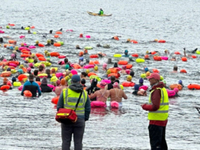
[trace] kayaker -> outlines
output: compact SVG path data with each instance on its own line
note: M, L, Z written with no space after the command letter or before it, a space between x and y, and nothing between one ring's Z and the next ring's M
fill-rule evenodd
M100 10L98 14L99 15L103 15L104 13L103 9L101 7Z

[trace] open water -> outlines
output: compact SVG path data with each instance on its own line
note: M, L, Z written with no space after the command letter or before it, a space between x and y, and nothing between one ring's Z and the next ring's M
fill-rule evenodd
M47 39L53 38L53 35L48 35L49 29L55 31L63 28L63 33L58 40L65 42L64 46L57 48L54 47L46 48L37 48L31 52L43 52L47 49L51 52L56 51L67 56L71 62L77 63L78 59L77 55L79 51L74 48L77 44L81 47L88 46L95 48L88 53L93 54L99 51L107 54L107 57L99 59L101 64L116 53L123 53L125 49L128 49L130 54L137 53L142 57L147 50L150 51L158 50L163 56L166 49L172 53L176 51L183 53L183 46L188 50L192 50L199 47L200 32L200 8L200 1L196 0L192 0L188 1L184 0L153 0L149 1L143 0L138 1L134 0L94 0L96 1L86 0L73 1L64 0L0 0L0 25L6 33L1 36L9 36L18 41L18 43L25 42L29 44L34 44L37 39L42 43L46 43ZM20 96L20 91L16 89L7 92L8 96L0 96L0 150L61 150L61 144L60 124L55 121L54 118L56 111L50 100L56 95L54 93L44 94L38 99L25 99ZM170 150L200 150L200 145L199 136L200 116L194 107L200 106L200 92L196 90L187 90L187 84L194 83L200 84L199 56L195 59L190 59L186 62L181 61L181 56L176 56L178 61L161 61L161 62L150 60L142 64L138 64L134 61L132 62L135 75L134 82L138 82L141 73L143 73L143 67L146 66L150 69L157 68L166 81L168 85L176 83L181 79L186 88L179 92L180 97L170 99L170 106L169 119L166 132L167 143ZM148 97L140 97L131 95L133 88L124 88L128 96L128 100L123 102L124 113L120 113L116 111L111 111L107 112L93 109L89 120L86 124L85 133L83 143L85 150L101 150L106 149L111 150L131 150L150 149L148 133L148 126L147 113L139 105L148 101ZM30 31L38 34L27 34L27 31L18 29L4 29L8 23L14 23L17 28L35 25L36 29ZM87 15L87 11L98 12L99 8L103 8L105 14L112 14L112 17L96 17ZM179 69L186 69L188 74L175 73L171 73L174 65L177 65ZM10 51L1 46L1 54L8 58L10 57ZM110 49L99 48L95 47L97 43L111 45ZM123 43L127 38L137 40L139 44ZM163 39L167 41L166 43L148 43L155 39ZM79 33L92 36L90 39L79 39ZM110 38L116 35L121 36L119 41L114 41ZM19 35L25 35L26 39L19 39ZM64 32L68 29L73 29L75 32ZM121 82L125 81L125 75L120 78ZM146 79L144 85L150 85ZM58 59L50 59L57 63ZM114 62L118 60L113 58ZM46 34L46 38L42 36Z

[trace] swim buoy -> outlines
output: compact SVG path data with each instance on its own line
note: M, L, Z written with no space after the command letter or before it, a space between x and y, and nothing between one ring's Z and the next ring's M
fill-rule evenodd
M93 63L92 65L86 65L82 68L87 69L94 68L94 67Z
M142 89L146 91L148 88L148 86L144 85L143 85L139 87L139 90Z
M32 93L28 90L26 90L22 93L24 93L24 97L32 97Z
M35 81L40 87L41 83L40 81L39 81Z
M44 57L38 57L38 60L42 61L46 61L46 58Z
M45 73L41 73L37 75L41 78L43 78L49 76Z
M51 102L56 105L57 105L59 98L59 96L52 98Z
M179 90L177 89L179 88L175 88L172 90L168 90L167 88L168 97L174 97Z
M75 69L81 69L82 67L78 64L73 64L72 68L73 67Z
M91 61L90 60L89 65L96 65L100 64L98 60L94 60L96 61Z
M124 82L121 84L125 87L132 87L136 84L133 82Z
M18 43L14 40L9 40L9 42L8 40L9 44L14 44Z
M21 54L22 59L23 58L32 56L29 54Z
M24 54L31 54L31 52L26 50L25 50L20 51Z
M134 66L131 64L127 64L126 67L126 69L130 69Z
M173 53L179 55L181 54L181 53L177 51L175 52Z
M118 73L119 69L117 68L109 68L108 71L109 69L111 73Z
M50 56L53 57L57 57L61 55L57 52L50 52Z
M44 57L44 55L40 53L39 53L34 54L38 57Z
M44 44L40 43L37 45L40 47L44 47Z
M192 90L197 89L195 90L200 90L200 85L198 84L189 84L188 87L188 89Z
M93 49L94 48L90 46L86 46L86 47L83 48L89 50Z
M62 32L61 31L57 31L56 34L62 34Z
M131 57L136 57L136 58L140 56L136 53L131 55L133 56Z
M19 82L20 81L24 81L22 80L27 79L27 76L25 74L20 74L18 77Z
M114 36L113 39L115 40L119 40L119 37L118 36Z
M166 41L164 40L158 40L158 43L166 43Z
M60 59L66 58L66 56L62 55L58 56L59 60Z
M21 63L18 61L10 61L9 60L8 65L12 63L13 64L17 65L17 66Z
M91 101L91 103L90 103L92 108L97 108L106 107L106 103L101 101Z
M55 34L54 37L55 38L59 38L59 35Z
M119 60L118 63L120 65L127 65L128 63L128 61L124 60Z
M61 43L54 43L55 48L56 47L60 47L61 45Z
M152 71L155 73L159 73L158 69L153 69Z
M168 57L166 56L160 56L162 60L168 60Z
M193 58L197 58L197 56L195 55L190 56Z
M186 73L188 72L184 69L182 69L181 68L180 73Z
M113 57L118 58L122 57L122 55L120 54L114 54Z
M130 42L136 44L137 44L139 43L135 40L131 40Z
M138 63L144 63L145 61L145 60L141 58L137 58L135 61Z
M172 89L177 88L179 88L177 89L182 90L182 86L179 84L172 84L171 86L170 84L170 89L174 90Z
M155 56L152 58L156 61L161 61L163 59L159 56Z
M11 72L9 71L4 71L6 72L2 72L0 76L3 77L10 77L11 76Z
M181 57L182 61L185 61L186 63L187 59L186 57L182 57L182 59Z
M113 108L118 109L119 107L119 103L117 101L112 101L110 104L112 109Z
M92 72L89 72L88 75L89 78L92 74L93 75L97 76L98 75Z
M96 54L92 54L91 53L90 58L97 58L100 57Z
M4 91L4 92L10 89L10 86L8 85L5 85L1 86L0 90Z
M149 59L149 55L145 55L144 57L145 59Z
M111 73L107 75L109 76L107 77L115 76L115 78L119 78L120 76L120 74L118 73Z
M21 86L21 82L13 82L13 86L16 87L17 87Z

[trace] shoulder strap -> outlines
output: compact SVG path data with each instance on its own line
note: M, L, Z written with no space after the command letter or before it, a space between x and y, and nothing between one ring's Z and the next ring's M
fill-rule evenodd
M76 111L76 107L77 108L80 101L81 95L82 97L83 90L82 90L79 96L77 103L76 103L74 111Z

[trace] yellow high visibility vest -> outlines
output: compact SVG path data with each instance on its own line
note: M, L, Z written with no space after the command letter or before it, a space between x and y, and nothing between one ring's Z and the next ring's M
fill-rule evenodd
M68 88L64 89L63 90L63 94L64 108L68 109L72 109L74 110L78 99L80 95L80 93L78 93ZM85 106L87 99L87 94L85 90L83 90L83 92L79 102L78 106L76 110L76 114L80 116L84 116L85 114Z
M159 109L156 111L149 111L148 115L148 119L150 120L154 120L163 121L167 120L168 117L169 103L167 90L164 88L156 88L161 90L161 93L160 105ZM151 99L151 95L154 90L152 90L149 97L149 103L152 104Z

